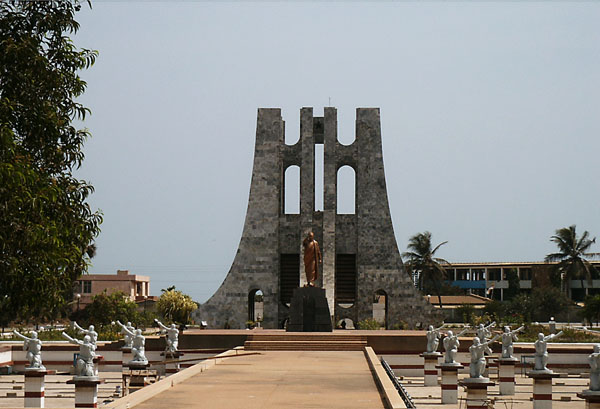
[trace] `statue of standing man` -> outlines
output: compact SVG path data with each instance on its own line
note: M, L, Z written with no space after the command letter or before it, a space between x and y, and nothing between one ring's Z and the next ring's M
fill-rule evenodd
M321 254L318 242L314 238L314 233L310 232L306 238L303 241L304 258L305 272L308 286L314 286L314 282L318 279L318 266L322 261Z

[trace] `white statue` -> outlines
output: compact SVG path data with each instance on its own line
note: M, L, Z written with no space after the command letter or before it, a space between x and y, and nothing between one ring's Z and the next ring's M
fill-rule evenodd
M454 335L452 331L448 331L445 338L444 337L443 343L445 351L445 357L444 362L447 364L456 364L455 360L456 354L460 345L458 338L468 331L469 329L467 326L463 331L456 335Z
M27 352L26 356L29 362L29 367L26 369L35 369L44 370L45 368L42 364L41 352L42 342L38 339L38 335L36 331L31 331L31 338L25 336L14 330L13 333L20 338L24 340L23 350Z
M513 341L518 341L517 333L524 329L524 325L515 330L511 331L510 326L505 326L502 335L502 358L513 358Z
M595 344L593 353L589 355L588 360L590 367L590 379L589 390L596 391L600 391L600 344Z
M142 364L144 365L148 364L148 360L145 356L145 338L142 334L142 331L139 329L135 329L132 332L128 327L117 321L118 324L122 327L126 334L130 336L132 340L131 347L131 351L133 355L132 363Z
M487 326L482 325L484 324L479 324L479 325L476 331L476 335L479 339L481 343L481 344L485 344L492 334L490 330L490 328L491 328L495 327L496 323L497 322L493 322ZM487 347L485 348L485 353L490 354L493 352Z
M135 327L129 322L128 321L126 325L123 324L118 320L115 322L122 327L121 334L125 335L124 336L124 348L132 348L133 338L131 334L135 332Z
M168 327L161 323L159 320L155 319L154 320L165 333L166 331L166 347L165 352L172 353L176 353L178 348L178 341L179 331L175 323L173 323Z
M438 346L439 346L440 332L443 326L438 328L434 328L433 325L429 325L426 337L427 337L427 344L426 353L432 353L437 352Z
M98 333L95 330L95 329L94 325L90 325L87 331L86 329L85 329L81 327L74 321L73 322L73 327L77 330L79 334L82 334L89 335L92 343L95 345L97 344Z
M486 366L485 355L486 350L489 350L489 344L495 341L501 335L498 335L482 344L478 337L474 337L473 341L473 345L469 347L471 358L469 369L471 378L481 378Z
M79 345L80 349L76 364L76 375L86 377L97 376L97 371L94 367L93 360L96 356L95 352L96 348L95 344L91 342L91 338L89 335L85 335L82 341L71 337L63 331L62 336L71 343Z
M541 371L552 372L546 368L547 362L548 361L547 342L562 335L563 333L561 330L559 333L546 336L542 333L538 333L538 339L535 343L535 362L534 371Z

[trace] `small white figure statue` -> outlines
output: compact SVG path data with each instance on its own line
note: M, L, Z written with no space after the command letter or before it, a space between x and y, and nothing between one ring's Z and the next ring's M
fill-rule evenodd
M469 330L468 327L455 336L452 331L448 331L445 338L444 337L443 343L445 351L445 357L444 362L448 364L456 364L455 359L460 343L458 339L461 336Z
M473 345L469 347L469 349L471 356L470 366L469 366L471 378L481 378L486 366L485 356L484 354L486 350L489 350L489 344L495 341L501 335L496 335L495 337L485 343L481 343L479 337L474 337L473 341Z
M176 353L178 348L178 341L179 331L175 323L173 323L168 327L161 323L159 320L155 319L154 320L165 333L166 331L166 345L165 352L172 353Z
M128 321L126 325L124 325L118 320L115 322L122 327L121 334L125 335L124 336L124 348L132 348L133 336L129 334L136 332L135 331L135 327L129 322Z
M535 362L534 371L541 371L552 372L546 368L547 362L548 361L547 342L562 335L563 333L561 330L559 333L546 336L542 333L538 333L538 339L535 343Z
M524 327L524 325L515 330L511 331L510 326L504 326L504 331L502 334L502 358L513 358L513 341L518 341L517 333L521 331Z
M588 360L590 367L590 377L589 390L594 391L600 391L600 344L594 344L594 348L593 353L588 356Z
M90 325L88 329L89 330L86 330L78 325L74 320L73 323L73 327L77 330L79 334L82 334L89 335L92 343L95 345L97 344L98 333L95 330L95 329L94 325Z
M485 344L492 334L490 330L490 328L491 328L495 327L496 323L497 322L493 322L487 326L482 325L484 324L479 324L479 325L476 331L476 335L479 339L481 344ZM487 347L485 348L485 353L490 354L493 352Z
M97 371L94 367L93 359L96 357L95 351L97 346L91 342L91 338L89 335L85 335L82 341L71 337L63 331L62 336L71 343L79 345L80 349L76 364L76 376L88 377L97 376Z
M122 327L126 334L130 336L132 340L131 349L132 355L133 353L133 358L131 362L144 365L148 364L148 360L145 356L145 338L142 334L142 331L139 329L134 329L134 331L129 330L129 328L118 321L116 322Z
M35 369L44 370L45 368L42 364L41 352L42 342L38 339L38 335L36 331L31 331L31 338L24 336L15 330L12 332L20 338L24 340L23 350L27 352L26 356L29 362L29 367L26 369Z
M437 352L438 346L439 346L440 332L443 326L438 328L434 328L433 325L429 325L426 337L427 337L427 347L426 352L428 353L432 353Z

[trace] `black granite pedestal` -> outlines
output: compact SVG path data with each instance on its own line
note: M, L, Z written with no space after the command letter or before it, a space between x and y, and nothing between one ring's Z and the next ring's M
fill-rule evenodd
M332 332L332 322L325 291L324 289L315 287L301 287L294 289L291 301L289 313L289 321L287 327L287 332Z

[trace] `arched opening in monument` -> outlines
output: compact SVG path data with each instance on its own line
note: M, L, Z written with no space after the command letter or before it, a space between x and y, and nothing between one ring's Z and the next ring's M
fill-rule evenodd
M337 214L355 214L356 210L355 208L356 196L356 174L354 170L351 166L346 165L339 168L337 174Z
M338 322L336 326L337 329L355 329L354 322L349 318L345 318L338 321Z
M373 314L372 318L379 323L387 329L388 300L387 293L382 289L378 289L380 290L375 291L373 301Z
M346 110L340 110L337 112L338 128L338 142L343 145L351 145L355 140L355 121L354 112Z
M283 191L284 189L283 208L285 214L300 214L300 168L296 165L291 165L286 168L285 173Z
M282 108L282 117L284 121L284 143L287 145L295 145L300 139L300 117L294 109L291 114L287 116L287 110Z
M259 289L254 289L249 292L248 298L248 321L261 322L264 318L264 296L263 292Z
M314 211L323 211L324 207L324 146L321 142L321 144L315 144L314 157Z

